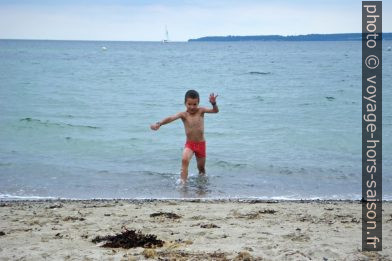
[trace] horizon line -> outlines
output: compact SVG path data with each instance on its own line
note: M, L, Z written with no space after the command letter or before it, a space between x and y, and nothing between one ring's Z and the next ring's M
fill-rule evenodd
M203 36L195 38L190 38L186 40L171 40L168 42L189 42L189 40L191 40L210 37L249 37L272 36L277 36L288 37L299 36L322 35L330 35L353 34L362 34L362 32L355 32L351 33L315 33L286 35L276 34L253 35L217 35ZM25 38L0 38L0 40L14 40L18 41L19 40L21 41L25 40L30 41L76 41L97 42L162 42L163 40L113 40L91 39L47 39ZM387 34L392 33L392 32L382 32L383 34Z

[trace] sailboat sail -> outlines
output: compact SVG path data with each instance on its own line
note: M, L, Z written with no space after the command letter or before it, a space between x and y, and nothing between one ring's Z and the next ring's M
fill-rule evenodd
M165 26L165 39L162 41L165 43L169 42L169 34L167 28L167 26Z

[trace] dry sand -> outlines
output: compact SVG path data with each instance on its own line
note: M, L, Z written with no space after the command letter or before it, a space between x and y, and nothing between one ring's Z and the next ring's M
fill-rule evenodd
M0 202L0 260L145 260L149 258L157 260L392 260L392 202L383 202L383 252L361 252L361 204L357 201L290 201L268 202L250 201L246 202L236 201L178 201L174 200L158 201L103 200L73 201L57 200L53 201L34 201ZM124 231L124 227L130 230L135 228L145 234L153 234L165 242L163 246L152 249L139 247L129 249L100 247L104 243L91 243L96 236L114 235ZM162 216L152 217L150 215L159 212L176 213L180 218Z

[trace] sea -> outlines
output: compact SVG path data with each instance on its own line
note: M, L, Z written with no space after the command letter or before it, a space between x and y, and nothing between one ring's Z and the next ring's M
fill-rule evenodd
M360 199L362 174L361 161L361 92L361 41L279 42L168 42L51 41L37 40L0 40L0 200L51 199L276 199L294 200L305 199ZM184 124L179 120L163 126L157 131L152 131L149 125L185 109L184 96L188 89L196 89L200 94L200 106L209 107L209 93L218 94L219 114L205 114L205 136L207 143L206 177L199 177L194 156L189 167L189 183L183 187L179 182L181 161L185 140ZM392 200L392 52L386 48L392 45L392 41L383 41L383 199Z

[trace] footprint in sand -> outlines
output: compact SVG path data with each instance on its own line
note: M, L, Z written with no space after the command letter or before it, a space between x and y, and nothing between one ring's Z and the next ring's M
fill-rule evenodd
M310 238L308 235L301 233L292 233L282 236L287 239L289 239L293 241L300 242L307 242L311 239Z

